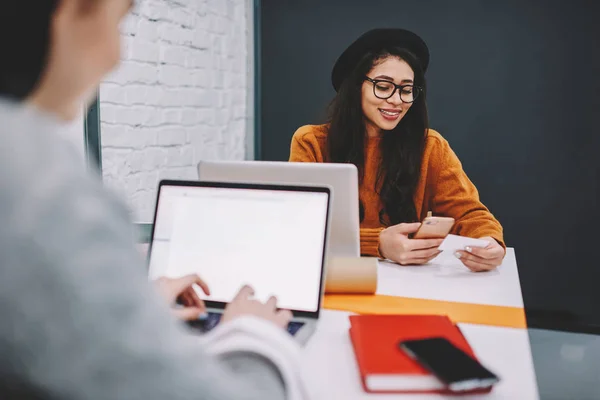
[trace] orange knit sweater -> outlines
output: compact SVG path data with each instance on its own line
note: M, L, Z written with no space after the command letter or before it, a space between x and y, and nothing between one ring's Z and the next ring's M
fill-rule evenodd
M455 218L456 222L452 233L459 235L477 238L489 236L495 239L505 248L502 225L480 201L478 191L465 173L459 160L445 139L437 131L429 130L425 145L420 177L414 195L415 208L421 221L430 210L435 216L449 216ZM360 198L364 205L364 217L360 229L361 255L379 257L379 235L384 228L379 220L379 212L382 208L382 203L375 186L378 167L381 159L379 146L380 138L369 138L365 154L365 171L359 192ZM292 138L290 162L323 162L326 154L326 145L327 125L307 125L298 129Z

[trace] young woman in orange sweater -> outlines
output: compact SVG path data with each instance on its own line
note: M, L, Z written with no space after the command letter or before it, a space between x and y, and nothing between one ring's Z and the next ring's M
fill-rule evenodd
M328 123L324 125L307 125L298 129L292 139L290 161L348 163L356 165L359 171L360 183L361 254L386 258L403 265L424 264L436 257L441 239L412 239L410 234L415 233L429 210L435 215L454 217L456 222L451 233L485 239L490 243L486 248L467 248L454 254L472 271L488 271L500 265L505 254L502 225L481 202L477 190L462 168L460 161L442 136L428 126L425 73L429 62L429 51L423 40L414 33L400 29L377 29L365 33L347 48L338 59L332 71L332 82L337 94L330 106Z

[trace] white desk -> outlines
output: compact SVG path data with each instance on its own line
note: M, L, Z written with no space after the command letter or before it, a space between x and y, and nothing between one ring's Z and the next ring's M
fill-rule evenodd
M464 324L460 324L461 329L481 362L499 375L502 380L490 394L475 396L449 396L425 394L370 394L363 391L354 354L348 334L349 324L348 317L349 313L344 312L324 310L318 329L310 340L303 355L302 366L311 388L311 393L314 399L339 399L344 400L367 399L399 399L403 400L424 399L490 399L525 400L538 399L537 383L531 358L531 352L527 330Z
M303 354L302 366L310 386L312 398L329 400L390 399L410 400L417 399L478 399L535 400L539 399L536 377L532 361L528 332L522 329L466 324L459 324L464 335L471 345L480 361L500 376L502 380L489 395L451 396L424 394L370 394L363 391L354 354L348 334L350 313L338 311L323 310L317 331L310 340ZM443 254L427 266L406 267L384 262L379 263L378 290L376 294L523 308L523 303L514 249L508 249L504 262L496 271L481 273L471 273L455 259Z
M458 324L481 362L501 377L501 381L489 395L451 396L424 394L367 394L362 387L354 354L348 334L349 322L347 312L324 310L317 331L308 344L304 355L303 366L314 390L314 399L342 399L346 400L379 398L418 399L493 399L526 400L539 398L527 329L522 329L466 324ZM514 249L508 249L504 262L497 270L483 273L472 273L451 255L443 254L426 266L407 267L380 261L377 294L384 295L522 308L523 303Z
M443 253L435 259L429 265L419 266L403 266L386 262L380 262L378 272L378 285L377 294L450 301L522 308L523 302L517 266L514 249L509 248L503 263L494 271L474 273L469 270L450 254Z

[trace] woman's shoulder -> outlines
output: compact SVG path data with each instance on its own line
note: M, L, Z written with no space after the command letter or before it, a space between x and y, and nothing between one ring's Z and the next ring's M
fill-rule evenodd
M424 158L431 167L438 168L446 168L455 165L460 165L460 162L453 150L447 139L442 136L437 130L429 129L426 137L426 141L424 151Z
M447 140L437 131L433 129L428 129L428 131L426 137L426 148L440 147L444 147L449 145Z
M290 161L300 161L323 162L326 151L327 125L306 125L297 129L293 136L290 155Z
M304 125L297 129L293 136L293 140L301 142L310 142L315 140L320 141L326 139L327 135L327 131L328 125L324 124L322 125Z
M432 155L436 154L442 156L447 153L452 151L451 147L447 139L444 137L437 131L433 129L428 129L428 132L426 136L425 146L424 150L426 154L428 153Z

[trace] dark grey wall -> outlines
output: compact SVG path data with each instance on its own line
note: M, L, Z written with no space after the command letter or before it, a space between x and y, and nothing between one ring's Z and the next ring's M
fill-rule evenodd
M324 107L333 95L329 77L332 65L343 49L362 32L375 27L403 27L419 33L430 46L431 62L428 77L431 126L447 138L461 159L466 171L480 190L482 198L504 225L508 244L516 249L527 310L562 312L565 318L600 324L600 286L600 263L596 257L600 215L598 211L600 131L596 120L600 115L600 30L597 19L600 14L600 2L589 1L453 0L262 0L260 16L261 74L261 159L287 160L291 135L300 125L322 122Z

